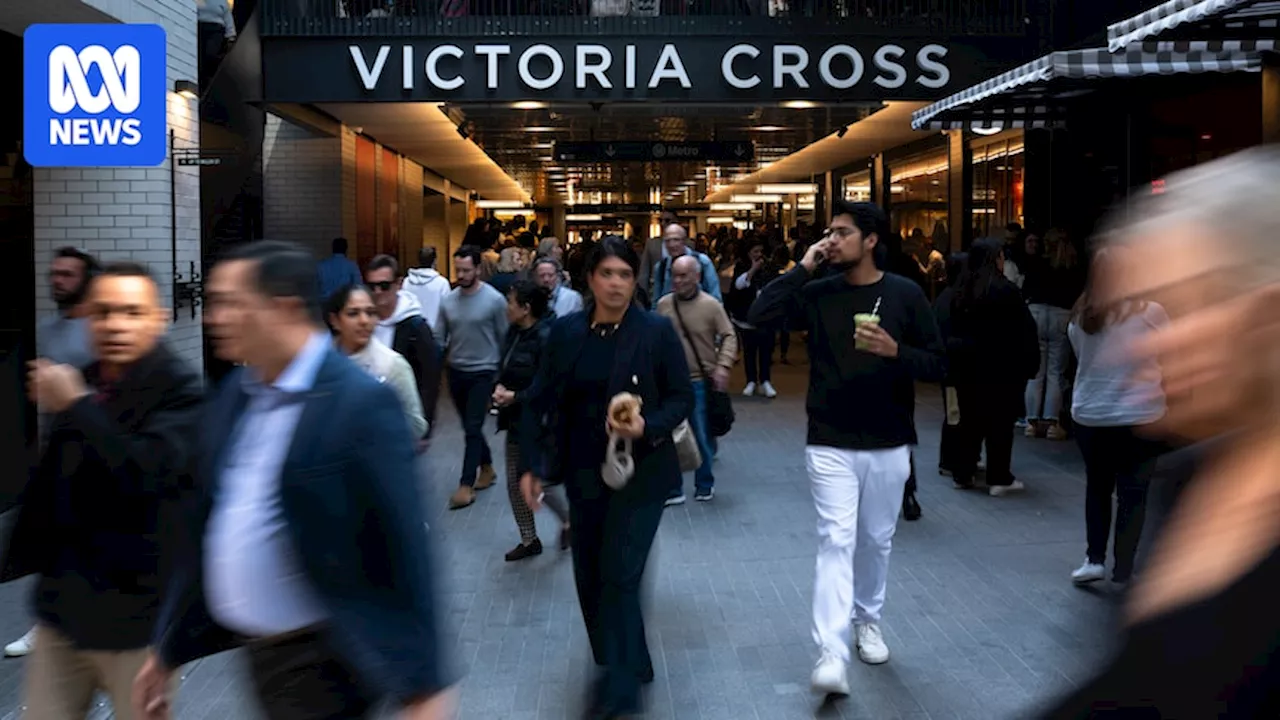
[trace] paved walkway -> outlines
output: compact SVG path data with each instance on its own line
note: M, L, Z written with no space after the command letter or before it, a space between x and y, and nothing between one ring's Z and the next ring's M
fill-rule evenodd
M853 697L825 706L806 688L815 653L808 631L816 520L803 470L805 366L778 367L778 399L739 399L735 432L721 444L716 501L668 510L650 568L649 630L658 679L648 691L649 717L683 720L786 720L818 717L924 720L1026 718L1036 703L1085 678L1105 651L1116 603L1113 594L1076 590L1066 578L1083 556L1083 478L1075 445L1017 439L1014 471L1029 487L1022 496L997 499L975 492L959 492L935 473L940 404L931 391L918 402L921 522L900 524L893 556L884 625L893 660L879 668L853 664ZM424 463L432 529L443 567L444 619L456 640L454 656L464 677L461 716L468 720L563 720L576 718L590 667L573 588L569 558L551 549L557 533L550 513L538 517L549 550L541 557L514 565L501 557L518 539L502 485L481 494L475 506L455 513L443 510L461 459L461 435L449 401L442 401L442 430ZM181 720L254 718L238 655L230 653L188 667L179 706ZM26 627L26 583L0 587L0 639L16 638ZM0 661L0 720L17 717L23 660ZM94 717L111 716L105 706Z

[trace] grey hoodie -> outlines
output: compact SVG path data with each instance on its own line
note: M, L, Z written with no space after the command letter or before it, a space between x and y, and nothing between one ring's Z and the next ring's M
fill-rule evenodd
M419 302L422 310L421 314L433 329L437 323L441 301L451 288L450 282L433 268L415 268L409 270L402 286L402 291L407 291L413 294Z

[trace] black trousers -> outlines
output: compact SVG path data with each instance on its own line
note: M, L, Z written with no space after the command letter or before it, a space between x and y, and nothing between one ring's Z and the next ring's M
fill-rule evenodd
M1115 495L1116 512L1114 532L1114 580L1125 581L1131 576L1145 520L1148 491L1156 459L1162 451L1163 445L1139 436L1133 427L1092 427L1076 425L1076 435L1086 466L1086 508L1087 557L1092 563L1105 564L1109 536L1112 530L1112 496Z
M762 383L771 381L772 356L775 343L775 331L757 329L741 329L739 335L743 352L743 357L745 376L748 383Z
M940 438L939 459L939 469L954 472L957 463L956 458L963 452L978 452L972 459L975 468L981 456L981 446L972 449L971 444L965 443L963 433L959 425L952 425L947 422L945 410ZM949 411L947 386L942 386L944 409Z
M349 667L335 654L319 632L308 630L272 639L250 642L247 647L252 679L261 707L267 720L354 720L367 717L375 702L358 683Z
M645 634L641 598L643 572L664 510L664 498L638 502L606 490L603 497L592 499L570 499L574 575L582 614L595 662L602 670L596 686L593 701L598 708L621 714L637 714L640 710L640 685L652 679L653 669Z
M465 447L460 480L460 485L475 486L478 468L492 464L491 452L484 434L484 425L492 400L492 394L496 382L495 373L491 371L467 372L450 368L448 372L450 393L455 407L460 417L465 436Z
M955 481L962 483L973 483L979 456L985 443L987 456L986 482L991 486L1006 486L1014 481L1011 469L1014 423L1018 414L1017 409L1025 384L1011 385L987 383L977 384L958 383L956 388L960 410L960 439L956 446L956 456L948 459L955 464L951 468Z

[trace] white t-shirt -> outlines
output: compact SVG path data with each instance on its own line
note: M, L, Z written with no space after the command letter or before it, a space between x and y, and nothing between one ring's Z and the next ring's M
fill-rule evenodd
M1078 361L1072 408L1072 421L1090 427L1113 427L1145 425L1160 419L1165 414L1165 400L1161 384L1161 370L1154 360L1135 362L1127 351L1132 343L1147 333L1167 325L1169 321L1165 310L1157 303L1147 303L1145 309L1093 335L1086 334L1074 321L1068 326L1068 336Z

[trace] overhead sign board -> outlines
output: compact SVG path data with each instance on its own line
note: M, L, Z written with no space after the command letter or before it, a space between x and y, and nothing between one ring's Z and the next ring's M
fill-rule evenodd
M662 211L663 206L659 204L637 203L629 203L627 204L594 204L588 205L582 204L570 206L569 212L573 214L624 214L657 213Z
M750 142L677 142L628 141L624 142L556 142L554 150L554 159L559 162L675 162L748 163L754 160L755 154L754 144Z
M420 39L416 38L354 39L272 37L263 47L266 99L272 102L438 101L509 101L535 99L591 101L684 100L692 101L767 100L861 101L934 99L981 80L992 65L978 47L942 41L855 38L839 41L829 37L799 37L787 40L692 37L676 39L600 37L585 43L581 37Z

